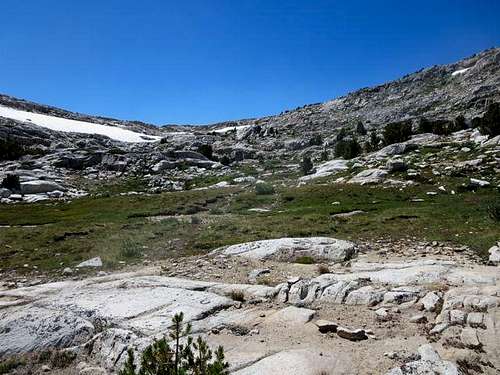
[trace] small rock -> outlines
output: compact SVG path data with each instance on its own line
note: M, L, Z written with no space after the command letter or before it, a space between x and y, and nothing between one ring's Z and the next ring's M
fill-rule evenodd
M357 329L353 330L343 327L339 326L336 331L338 336L352 341L357 341L369 339L364 329Z
M70 275L74 272L73 271L71 268L67 267L63 269L62 274L65 275Z
M470 184L471 186L480 187L486 187L490 185L490 182L483 180L472 178L470 180Z
M315 323L315 324L318 328L319 332L323 333L336 332L338 325L335 323L330 321L324 320L317 320Z
M470 327L477 328L484 328L484 318L483 313L476 312L472 312L468 314L467 319L467 323Z
M48 365L44 365L41 367L41 371L44 372L50 372L52 371L51 367L48 366Z
M249 281L254 282L256 281L256 279L266 274L272 273L270 269L255 269L251 271L250 271L248 275L248 277Z
M423 323L427 322L427 318L422 314L418 314L413 316L408 320L412 323Z
M91 259L90 259L81 263L76 266L77 268L88 267L102 267L102 261L100 257L96 257Z
M386 321L391 319L390 315L387 309L383 308L380 308L375 311L376 317L377 320L382 321Z
M442 303L442 297L435 292L433 291L428 293L420 300L420 301L426 311L432 312L436 310L438 306ZM438 245L435 245L433 242L433 247Z
M472 328L466 328L462 330L461 336L461 340L464 345L469 348L477 348L481 346L476 330Z

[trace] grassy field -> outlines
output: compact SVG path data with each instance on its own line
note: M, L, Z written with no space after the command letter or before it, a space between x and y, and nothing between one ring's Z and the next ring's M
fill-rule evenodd
M82 198L69 203L57 202L23 205L0 205L0 268L7 270L15 269L22 273L35 267L44 271L57 271L97 255L101 256L107 269L119 267L124 261L128 264L150 259L161 259L208 252L216 247L246 241L291 236L329 236L347 239L409 238L445 241L468 245L484 257L489 247L500 238L500 224L488 216L487 207L500 197L496 189L481 189L476 192L465 192L454 195L448 194L426 195L426 191L436 191L435 187L423 185L405 189L328 184L318 184L292 188L277 188L275 194L257 195L253 190L234 187L224 189L127 196L116 195ZM333 215L360 209L366 213L346 219L335 219ZM268 208L270 212L251 212L249 208ZM413 202L414 198L422 198L423 202Z

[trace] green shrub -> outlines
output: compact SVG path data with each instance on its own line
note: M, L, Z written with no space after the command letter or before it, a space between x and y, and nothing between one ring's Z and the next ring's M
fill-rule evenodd
M19 176L11 174L7 174L7 176L2 180L1 187L4 188L8 189L14 192L19 192L21 188Z
M387 145L403 142L409 140L412 134L413 134L412 129L412 124L408 120L403 122L396 122L388 124L384 127L383 134L384 144Z
M336 140L339 141L343 140L348 134L347 130L345 128L341 128L339 132L336 137Z
M199 153L203 155L208 159L213 160L213 149L211 145L209 144L203 144L199 146L197 150L198 152Z
M65 350L56 350L52 352L50 359L50 363L52 368L65 368L69 366L75 359L77 355L73 352Z
M0 362L0 374L7 374L11 373L11 371L26 364L23 360L16 358L18 357L13 357L11 358L5 359Z
M306 155L307 156L304 156L300 164L301 170L303 175L307 175L311 173L313 169L313 164L310 157Z
M465 129L467 126L465 122L465 118L463 116L459 116L453 121L440 119L434 120L429 120L424 118L420 119L418 129L419 133L431 133L439 135L449 135L457 131Z
M224 349L219 345L214 354L209 348L206 342L199 336L195 342L190 335L191 331L190 323L184 326L183 319L183 313L179 313L174 316L172 320L172 326L168 337L173 343L171 348L166 337L155 341L144 350L139 364L136 364L133 350L128 348L128 357L124 366L118 375L229 375L229 365L225 360ZM184 343L180 342L183 337L187 338Z
M25 147L11 138L8 138L3 140L0 139L0 160L14 160L18 159L26 154L27 152Z
M364 125L361 121L358 121L356 128L356 132L358 135L365 136L367 133L367 131Z
M343 139L337 142L335 149L335 157L341 157L345 159L351 159L356 157L360 155L362 150L356 138L351 139Z
M124 240L121 247L120 253L120 257L123 258L138 258L142 256L142 253L141 248L139 244L133 241L129 240Z
M489 205L487 209L490 217L493 221L500 222L500 200Z
M265 183L257 183L255 187L256 194L259 195L270 195L275 193L275 190L273 186L269 184Z
M381 140L378 135L374 130L370 134L370 139L365 144L365 150L367 153L376 151L380 149L380 146Z
M318 265L317 270L319 275L330 273L330 270L328 266L323 264L319 264L321 265Z
M309 143L310 146L319 146L323 144L323 139L322 135L318 133L319 134L315 134L310 138Z

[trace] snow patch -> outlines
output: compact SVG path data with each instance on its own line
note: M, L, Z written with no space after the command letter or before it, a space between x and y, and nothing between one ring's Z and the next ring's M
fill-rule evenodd
M247 128L251 126L252 125L244 125L240 126L236 126L226 127L214 130L215 133L221 133L223 134L231 131L235 131Z
M73 120L25 111L15 109L7 107L0 106L0 116L18 121L29 122L35 125L50 129L56 131L75 133L96 134L106 136L112 139L124 142L150 142L159 140L161 137L144 134L121 128L117 126L112 126L82 121Z
M454 76L458 75L463 74L469 70L470 68L471 70L470 66L469 68L460 69L460 70L455 71L450 75Z

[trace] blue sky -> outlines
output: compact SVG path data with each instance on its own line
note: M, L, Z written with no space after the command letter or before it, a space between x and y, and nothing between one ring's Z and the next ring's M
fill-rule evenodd
M500 0L347 1L243 0L142 1L122 0L23 0L0 2L0 92L80 112L147 121L155 124L178 123L204 123L274 114L306 104L328 100L356 89L385 82L427 66L451 62L493 46L500 46Z

